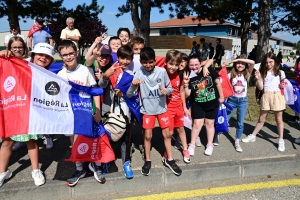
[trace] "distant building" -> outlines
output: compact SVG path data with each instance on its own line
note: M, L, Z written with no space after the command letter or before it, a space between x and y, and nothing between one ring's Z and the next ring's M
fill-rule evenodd
M232 41L232 53L235 49L238 54L240 54L241 47L241 41L239 37L239 25L226 21L222 25L219 20L213 21L207 20L207 19L199 21L196 16L188 16L183 19L179 19L175 18L168 20L163 21L150 24L150 36L158 36L169 35L167 36L176 35L186 35L190 37L200 36L207 36L211 37L231 39ZM271 36L269 42L269 49L274 47L275 53L279 53L279 48L285 56L293 50L293 42ZM255 32L249 31L248 38L248 43L247 52L250 52L257 43L257 35ZM215 46L215 44L212 45Z

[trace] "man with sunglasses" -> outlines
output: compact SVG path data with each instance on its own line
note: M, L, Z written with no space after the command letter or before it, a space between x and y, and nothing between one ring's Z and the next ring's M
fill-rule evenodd
M51 33L48 27L44 25L45 21L42 17L37 17L34 24L31 28L29 32L27 37L28 39L28 45L27 45L30 51L33 49L36 44L41 43L47 43L53 46L53 41Z
M26 40L24 36L18 33L20 32L19 27L13 24L10 24L10 30L11 34L6 35L4 41L4 43L7 49L8 45L9 39L13 37L21 37L24 41L26 44Z

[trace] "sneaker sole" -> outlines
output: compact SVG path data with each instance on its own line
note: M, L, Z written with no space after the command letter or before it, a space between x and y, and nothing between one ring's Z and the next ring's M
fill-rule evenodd
M101 180L99 179L98 178L93 167L91 166L91 162L88 166L91 171L93 172L94 176L94 177L97 181L98 182L102 184L103 184L107 181L106 180L105 178Z
M189 164L191 162L190 159L188 160L183 159L184 163Z
M40 186L45 184L45 179L40 182L38 182L34 181L34 182L36 186Z
M201 147L203 145L201 144L195 144L196 147Z
M141 171L141 174L145 176L148 176L150 174L150 170L148 174L144 173Z
M174 171L170 165L166 162L165 163L165 164L175 175L180 176L181 174L180 172L180 174Z
M255 140L253 141L254 140L248 141L246 141L242 140L242 142L246 143L255 142Z
M219 143L213 143L214 146L219 146Z
M86 173L85 173L82 175L73 183L66 182L67 185L71 187L76 185L81 178L85 177Z

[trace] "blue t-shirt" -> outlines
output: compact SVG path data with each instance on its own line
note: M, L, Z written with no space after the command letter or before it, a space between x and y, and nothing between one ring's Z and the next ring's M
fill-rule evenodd
M52 38L52 36L48 33L46 31L42 30L43 31L39 31L35 32L32 36L33 40L33 48L36 44L41 43L49 43L49 38Z
M111 54L112 58L112 64L116 62L117 60L118 62L117 53L116 52L112 52Z

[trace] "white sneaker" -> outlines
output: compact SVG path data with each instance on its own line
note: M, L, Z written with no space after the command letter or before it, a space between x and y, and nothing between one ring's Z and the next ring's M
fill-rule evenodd
M200 137L197 137L196 142L197 143L195 143L197 147L201 147L202 145L200 139Z
M194 156L195 150L195 145L191 144L189 144L188 147L188 149L190 156Z
M281 152L285 151L285 145L284 141L279 141L278 144L278 151L282 151Z
M49 137L45 137L44 140L44 142L42 142L46 145L46 149L51 149L53 146L53 142L51 137L47 138Z
M38 186L43 185L45 182L45 176L44 178L43 174L40 169L30 172L32 173L32 177L34 180L35 185Z
M213 149L214 145L207 145L206 149L204 154L209 156L212 155L213 151Z
M247 138L242 139L242 142L247 143L251 142L255 142L256 138L256 136L254 136L251 134L246 137Z
M239 143L235 143L235 148L237 152L242 152L243 151Z
M300 144L300 137L295 139L295 143L296 143Z
M12 176L12 172L9 170L8 170L5 172L0 173L0 188L2 186L5 180L10 178Z

